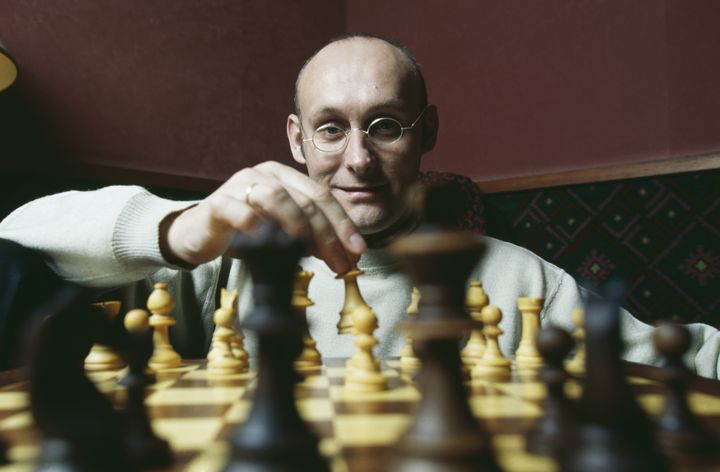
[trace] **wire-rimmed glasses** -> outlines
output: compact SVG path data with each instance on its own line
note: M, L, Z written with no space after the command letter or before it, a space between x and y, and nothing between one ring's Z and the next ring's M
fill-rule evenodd
M320 151L330 153L343 151L349 141L350 134L354 131L359 131L365 134L374 143L381 146L387 146L398 142L403 136L405 132L412 129L418 122L428 107L425 107L414 121L408 126L404 126L397 120L390 117L381 117L377 118L370 123L366 129L358 128L344 129L334 123L330 123L322 125L315 130L312 137L303 139L302 142L312 141L313 145Z

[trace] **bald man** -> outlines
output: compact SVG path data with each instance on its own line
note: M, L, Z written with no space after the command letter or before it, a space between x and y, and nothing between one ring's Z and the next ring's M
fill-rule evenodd
M295 112L287 120L287 135L294 160L306 166L307 175L275 161L239 171L207 198L194 204L161 199L138 187L110 187L94 192L71 192L43 198L20 208L0 224L0 236L41 251L59 276L81 284L100 287L130 286L137 289L158 281L168 282L178 300L173 343L185 357L200 357L207 351L213 328L212 317L219 288L239 289L239 312L242 319L252 308L251 282L243 261L222 258L235 232L250 232L261 218L272 218L291 235L311 237L313 256L302 259L303 269L314 272L309 294L315 305L307 310L311 332L324 356L351 356L353 349L351 336L339 336L335 327L344 296L342 282L334 277L355 263L366 273L359 280L361 291L380 319L378 355L397 356L404 340L395 328L408 306L412 287L385 249L388 242L415 227L404 206L403 194L417 178L422 155L434 147L438 128L437 109L429 104L421 71L407 50L382 38L354 35L330 42L306 62L296 82ZM582 290L567 273L526 250L488 237L486 255L471 277L482 282L492 302L503 310L501 345L506 354L514 354L522 330L516 306L517 296L545 297L543 320L571 329L570 313L582 303ZM693 324L692 366L701 376L718 377L719 334L708 325ZM625 357L636 362L658 363L650 339L652 328L623 311L622 326L627 347ZM145 300L140 295L131 305L142 306Z

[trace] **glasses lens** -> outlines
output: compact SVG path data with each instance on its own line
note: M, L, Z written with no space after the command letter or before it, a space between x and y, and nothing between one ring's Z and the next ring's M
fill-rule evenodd
M314 145L320 150L328 152L339 150L343 147L347 138L345 130L331 124L320 126L314 133L313 140Z
M401 136L403 131L401 123L394 119L390 118L379 118L371 123L367 131L368 136L373 140L379 143L388 144L397 141Z

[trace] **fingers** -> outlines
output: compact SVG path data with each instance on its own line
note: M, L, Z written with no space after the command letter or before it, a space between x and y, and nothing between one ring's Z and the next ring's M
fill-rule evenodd
M312 253L325 261L333 271L340 273L350 269L366 246L356 227L328 189L296 170L278 163L265 163L238 172L212 194L195 207L185 211L172 222L168 236L168 244L176 256L187 262L194 264L204 262L224 253L235 231L251 232L262 218L274 219L290 236L307 238L313 241Z
M271 175L284 183L285 187L300 207L305 209L306 213L314 215L315 207L320 210L322 218L315 221L319 224L329 223L329 227L317 227L317 231L321 236L325 236L329 239L336 238L351 253L359 256L367 247L357 228L340 204L332 195L329 188L312 180L304 174L294 169L275 162L267 162L257 166L266 174Z

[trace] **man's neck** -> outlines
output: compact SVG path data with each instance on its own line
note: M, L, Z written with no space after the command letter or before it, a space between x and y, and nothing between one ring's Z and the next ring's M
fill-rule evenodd
M368 247L372 249L385 247L397 238L410 233L416 228L418 223L416 219L409 214L397 219L397 221L387 228L378 232L370 234L364 234L363 236Z

